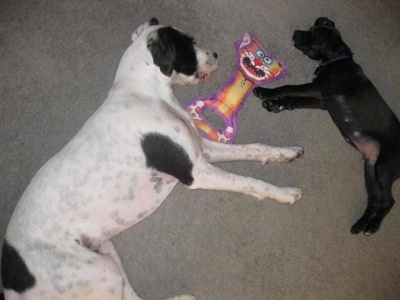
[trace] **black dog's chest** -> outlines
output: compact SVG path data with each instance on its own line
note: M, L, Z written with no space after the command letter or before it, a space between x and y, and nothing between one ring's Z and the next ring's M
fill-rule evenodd
M329 114L346 141L356 148L365 156L376 156L377 151L375 142L369 135L370 118L368 108L369 104L364 97L360 96L362 94L364 75L360 75L357 69L354 69L355 66L349 63L345 63L338 66L321 66L317 68L314 74L315 77L314 82L320 86L324 101L324 105Z
M346 141L354 147L362 154L364 158L375 160L379 153L379 145L376 140L365 131L366 129L362 119L358 114L358 112L352 103L349 102L344 95L340 95L336 96L331 96L330 105L327 105L327 109L332 119Z
M354 107L347 101L345 95L337 95L329 97L330 99L326 101L326 107L332 119L343 135L347 138L351 139L355 131L359 131L360 127L357 116L356 112L354 111Z

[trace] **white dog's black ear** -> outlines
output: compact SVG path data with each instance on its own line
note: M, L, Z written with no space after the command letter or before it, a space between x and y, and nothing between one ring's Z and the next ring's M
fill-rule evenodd
M162 73L167 76L171 75L173 71L176 53L173 41L169 38L167 32L164 30L159 30L153 34L149 36L147 46L151 53L153 57L153 61L155 65L159 66Z
M155 17L154 17L150 19L149 24L150 26L159 25L159 22L157 18Z
M144 30L150 26L159 25L159 22L157 18L154 17L147 21L141 25L132 33L131 38L134 43L138 37Z
M335 23L329 19L325 17L321 17L319 18L315 21L315 25L313 26L327 26L335 28Z

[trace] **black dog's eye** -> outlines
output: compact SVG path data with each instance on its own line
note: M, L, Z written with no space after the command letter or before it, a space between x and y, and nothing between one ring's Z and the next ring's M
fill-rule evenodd
M315 39L316 42L318 43L322 43L324 41L323 37L319 36L318 35Z
M313 40L317 43L323 43L325 40L325 36L322 34L318 32L315 32L313 38Z

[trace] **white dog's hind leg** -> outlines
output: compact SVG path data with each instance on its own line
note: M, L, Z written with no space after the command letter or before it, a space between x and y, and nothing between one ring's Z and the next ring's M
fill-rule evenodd
M104 242L103 242L98 251L100 255L101 254L110 258L114 261L120 272L123 280L123 296L122 300L142 300L141 298L137 296L130 284L127 276L122 264L119 256L112 242L110 241L106 241Z
M260 200L266 198L270 198L282 203L287 203L292 204L301 198L301 191L296 188L281 188L259 180L249 177L245 177L230 173L222 170L205 162L204 163L200 162L194 166L192 174L194 181L188 188L191 189L206 189L230 191L251 195Z
M253 160L260 161L264 164L270 161L290 162L301 157L303 153L303 149L299 147L275 147L259 144L233 145L202 139L203 151L204 155L211 163L227 161L246 160Z
M111 241L106 241L100 246L99 253L101 254L110 257L116 264L120 272L124 282L123 289L123 296L122 300L143 300L137 296L130 284L127 276L115 247ZM196 300L193 296L186 295L177 296L175 297L169 298L166 300Z

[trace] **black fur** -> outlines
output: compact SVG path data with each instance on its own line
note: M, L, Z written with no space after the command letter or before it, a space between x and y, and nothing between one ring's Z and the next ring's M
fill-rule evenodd
M189 76L196 74L198 63L194 46L194 42L193 38L171 27L164 27L157 30L157 37L150 38L148 42L148 47L152 54L154 64L160 67L161 72L166 76L170 76L174 70L175 71Z
M365 181L368 197L368 205L364 214L352 227L351 232L355 234L362 232L368 235L376 232L384 218L389 212L395 202L391 191L393 182L400 177L400 122L374 86L364 74L360 66L354 62L351 50L343 41L333 21L323 17L316 20L315 25L307 31L295 31L293 36L294 46L311 58L320 62L320 66L315 70L313 82L308 84L283 86L275 89L256 88L253 93L263 100L263 105L268 111L277 112L288 109L292 110L298 108L311 108L326 109L344 137L349 143L363 154L365 161Z
M149 22L150 26L159 25L159 22L157 18L156 17L152 17L154 18L151 18Z
M161 172L174 176L186 185L191 185L193 181L192 173L193 165L189 158L189 157L185 150L179 145L173 141L167 136L156 133L149 133L144 136L141 141L142 149L146 157L146 163L147 167L153 168Z
M14 292L22 293L31 288L35 285L35 279L27 267L24 261L16 249L14 249L5 239L3 246L2 252L1 267L1 272L3 284L4 289L10 289L16 291Z

